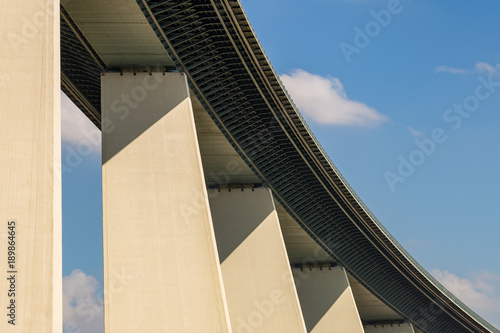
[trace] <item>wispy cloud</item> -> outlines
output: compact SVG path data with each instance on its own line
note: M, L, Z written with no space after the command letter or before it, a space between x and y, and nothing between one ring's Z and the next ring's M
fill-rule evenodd
M99 299L98 291L102 290L98 281L92 276L86 274L80 270L75 270L68 276L63 277L63 311L64 333L75 332L100 333L104 332L104 316L102 296Z
M498 327L500 326L498 319L500 316L500 298L496 294L496 286L500 281L500 276L490 272L475 272L470 274L469 278L460 277L447 271L442 271L438 269L434 269L431 273L439 282L463 302L473 310L482 316L492 324Z
M486 72L494 74L498 73L500 69L500 65L499 64L493 65L486 63L482 62L478 62L475 67L476 71L481 72Z
M339 79L331 77L326 78L319 75L309 73L301 69L297 69L290 74L284 74L280 76L282 81L290 93L292 98L299 109L306 117L319 124L332 125L344 125L374 127L388 120L389 119L372 108L363 103L351 100L347 96L343 86Z
M424 133L413 128L409 126L407 126L407 128L411 135L415 138L420 138L426 135Z
M444 72L448 73L461 75L462 74L483 73L485 72L493 74L495 74L499 73L500 68L499 64L492 65L484 62L478 62L477 64L476 62L474 69L470 70L466 69L458 68L447 66L440 66L435 69L435 73L440 73Z
M453 74L465 74L473 72L471 71L459 68L456 68L448 66L440 66L436 68L435 71L437 73L445 72Z
M63 142L75 146L84 145L86 150L89 146L93 153L100 153L101 149L100 141L101 139L101 132L73 103L62 91L61 94L61 132Z

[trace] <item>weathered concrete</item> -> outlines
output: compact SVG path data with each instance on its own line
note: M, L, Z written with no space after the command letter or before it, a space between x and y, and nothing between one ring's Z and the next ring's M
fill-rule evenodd
M154 73L150 77L149 73L106 74L102 80L103 132L103 196L105 289L108 294L105 310L105 327L107 333L170 332L230 332L229 322L214 234L202 169L191 104L185 76L178 73ZM128 276L126 283L113 282L113 272L122 272Z
M0 134L0 253L1 257L0 300L1 310L0 333L23 332L58 333L62 332L61 184L60 129L60 64L59 1L48 0L32 1L11 1L1 0L0 5L0 31L2 35L2 45L0 49L0 123L2 127ZM15 326L8 323L9 305L15 303ZM15 228L8 229L8 222L15 222ZM8 266L8 255L14 263L12 267ZM12 253L8 253L9 246L16 246ZM15 238L7 233L15 233ZM12 274L14 279L7 281Z
M271 193L268 189L258 188L253 191L247 188L243 191L234 188L230 193L227 189L209 191L210 204L213 218L222 271L233 332L238 333L250 333L257 332L282 333L305 332L305 327L278 219Z
M364 332L361 320L358 313L353 295L344 269L339 267L328 268L310 267L303 267L302 270L294 267L293 272L304 317L308 332L315 333L325 333L329 332L344 333L351 333Z

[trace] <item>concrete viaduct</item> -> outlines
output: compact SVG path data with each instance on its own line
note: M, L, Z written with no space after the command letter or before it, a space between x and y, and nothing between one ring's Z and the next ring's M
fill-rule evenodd
M1 107L0 155L3 161L0 170L0 250L12 249L11 258L3 257L0 284L1 332L62 333L61 163L60 94L61 88L102 132L102 151L105 308L105 329L106 333L214 332L324 333L431 332L498 332L447 291L400 246L355 194L318 143L291 100L267 58L239 2L226 0L47 0L1 1L0 32L2 39L0 70ZM113 276L118 271L135 277L127 287L115 292ZM12 299L15 304L16 326L8 322ZM7 296L13 284L16 297Z

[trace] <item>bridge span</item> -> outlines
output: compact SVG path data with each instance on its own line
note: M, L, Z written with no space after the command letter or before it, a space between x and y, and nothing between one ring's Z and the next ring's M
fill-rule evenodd
M8 41L0 50L0 71L10 82L2 91L4 107L0 112L2 125L0 153L5 163L0 172L0 220L16 223L16 242L1 230L0 248L16 247L15 272L17 279L16 326L0 321L1 332L62 332L62 293L60 112L59 91L63 90L90 120L102 130L103 178L104 282L108 294L105 305L105 329L106 333L149 332L368 332L499 332L444 288L412 258L363 204L321 147L290 98L266 56L238 0L68 0L61 3L52 0L2 2L0 29ZM113 292L112 272L132 273L135 281L119 292ZM8 279L0 279L1 304L7 304Z

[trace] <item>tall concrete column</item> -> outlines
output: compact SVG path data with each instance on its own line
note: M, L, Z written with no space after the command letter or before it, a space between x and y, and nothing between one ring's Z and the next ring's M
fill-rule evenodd
M209 191L209 196L224 282L233 332L238 333L252 333L256 332L283 333L305 332L305 327L280 227L271 192L267 189L258 188L253 191L248 188L243 191L234 188L230 193L227 189Z
M345 270L339 267L310 267L304 266L301 268L294 268L293 272L308 332L315 333L325 333L329 332L344 333L364 333L363 326L359 316L352 292Z
M105 328L107 333L172 332L230 332L229 323L213 229L202 168L190 97L185 76L179 73L136 73L106 74L102 77L103 148L103 194L105 313Z
M61 182L60 129L60 62L59 1L50 0L30 1L13 1L1 0L0 5L0 32L3 40L0 49L0 150L1 163L0 170L0 261L0 332L23 332L58 333L62 332Z

